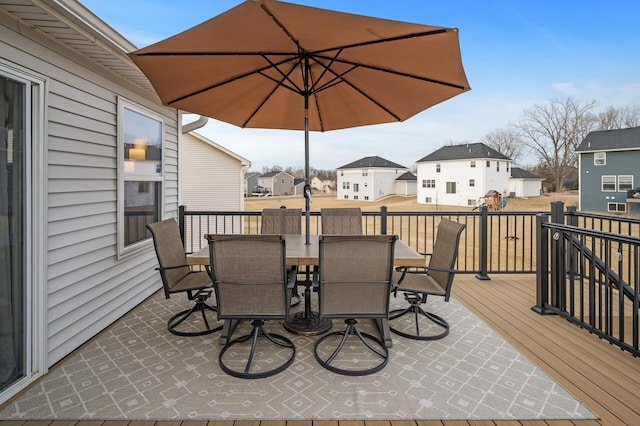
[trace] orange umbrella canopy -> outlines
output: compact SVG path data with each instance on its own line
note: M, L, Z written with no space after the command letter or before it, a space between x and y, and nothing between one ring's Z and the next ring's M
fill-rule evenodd
M323 131L404 120L434 105L470 89L462 64L457 29L395 21L351 14L269 0L247 0L226 12L181 33L129 54L131 58L149 79L165 105L221 120L241 127Z

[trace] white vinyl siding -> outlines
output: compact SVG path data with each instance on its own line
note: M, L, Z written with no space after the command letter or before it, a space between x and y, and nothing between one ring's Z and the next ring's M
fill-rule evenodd
M177 111L157 105L150 92L145 99L139 87L131 85L126 87L116 83L117 79L104 68L73 52L55 53L64 48L24 25L20 25L21 34L10 30L18 25L1 25L11 19L0 13L0 48L2 59L38 72L47 78L45 95L47 100L45 136L47 147L44 166L46 179L43 233L34 237L43 240L46 252L46 310L47 326L44 337L47 347L47 365L51 366L87 341L161 287L159 275L154 269L157 263L150 240L148 249L125 261L117 260L117 114L116 96L122 95L163 115L165 119L165 178L167 182L163 210L166 217L177 216Z

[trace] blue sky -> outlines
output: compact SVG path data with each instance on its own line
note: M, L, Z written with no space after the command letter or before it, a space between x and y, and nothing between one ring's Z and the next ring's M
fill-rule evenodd
M366 156L377 155L411 168L416 161L450 142L477 142L487 133L518 121L524 110L567 95L586 101L595 100L600 108L640 105L640 31L637 26L640 4L637 0L467 0L460 1L426 0L360 0L356 1L318 0L299 0L294 3L390 19L459 28L463 62L472 90L429 109L403 122L318 133L313 131L310 136L311 166L323 169L333 169ZM143 47L187 29L240 3L226 0L79 0L87 7L138 47ZM198 132L253 162L252 170L261 171L264 165L304 166L303 134L298 131L281 131L258 129L245 129L211 120L209 124ZM533 164L534 158L526 157L523 165Z

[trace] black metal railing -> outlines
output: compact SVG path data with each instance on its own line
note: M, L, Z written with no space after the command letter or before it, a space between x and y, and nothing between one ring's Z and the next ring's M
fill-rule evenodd
M577 214L574 210L563 214L561 205L552 206L551 216L541 215L537 218L537 263L536 282L537 286L535 311L542 314L557 314L630 352L635 356L639 356L640 260L640 238L637 234L640 222L636 219L596 215ZM582 226L575 226L576 220L583 221ZM584 221L592 228L586 227ZM564 223L565 218L569 224Z
M363 211L363 232L367 234L395 234L418 252L430 253L434 246L437 227L441 217L463 222L466 226L461 238L457 269L464 273L474 273L478 279L489 279L489 274L502 273L534 273L536 269L535 254L535 222L536 212L491 212L485 207L472 212L392 212L383 206L379 211ZM180 224L187 252L198 251L204 244L203 234L211 233L235 233L256 234L260 232L261 212L231 211L190 211L181 205L179 215ZM320 212L312 212L310 214L310 234L321 234ZM305 221L303 221L303 232L306 232Z

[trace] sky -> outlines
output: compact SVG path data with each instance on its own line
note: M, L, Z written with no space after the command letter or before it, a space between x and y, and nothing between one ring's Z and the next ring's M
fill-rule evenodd
M335 169L366 156L379 156L409 168L417 161L441 147L453 143L479 142L484 135L517 123L526 109L570 96L581 101L596 101L598 110L612 106L618 108L640 104L640 30L637 24L640 8L638 0L436 0L289 0L295 3L388 19L458 28L463 63L471 90L428 109L401 123L392 123L310 134L310 164L317 169ZM141 48L176 34L213 17L239 4L240 0L79 0L88 8L135 45ZM304 134L300 131L282 131L263 129L244 129L212 119L197 132L252 162L250 170L262 172L263 166L304 167ZM522 166L535 165L535 158L529 154L520 161ZM186 115L185 122L194 121L198 116Z

